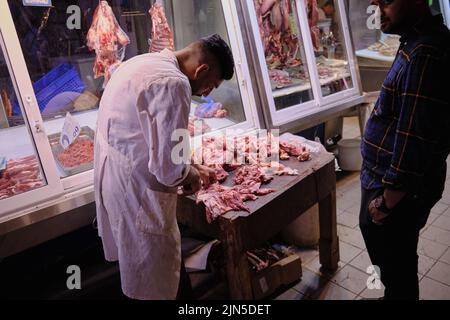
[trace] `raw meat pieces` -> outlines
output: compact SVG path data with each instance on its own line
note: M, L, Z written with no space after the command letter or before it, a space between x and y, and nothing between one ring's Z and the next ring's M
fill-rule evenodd
M286 153L292 156L297 157L298 160L303 162L306 161L310 160L311 155L309 150L304 146L299 143L294 141L289 141L291 142L281 142L280 145L280 149L283 150L285 156Z
M164 11L164 7L158 3L156 3L150 8L149 13L151 17L152 27L149 52L159 52L165 49L170 49L168 50L174 51L174 40L173 33L170 28Z
M291 4L289 0L254 0L254 3L261 37L267 62L270 69L281 68L285 66L292 66L291 64L299 65L300 60L296 59L299 43L297 35L293 33L290 24L290 16L292 12Z
M245 182L249 180L254 181L261 183L267 183L273 180L273 176L265 174L260 170L260 166L256 165L248 165L240 168L237 172L234 181L236 185L241 185L245 183Z
M227 178L229 175L229 173L223 169L224 168L220 165L216 165L214 169L215 169L216 180L219 182L224 182Z
M237 170L234 178L232 187L225 187L216 183L201 190L197 195L197 203L203 202L205 205L208 222L212 222L218 217L232 210L249 210L244 204L245 201L254 201L259 197L276 191L269 188L261 188L261 186L273 180L275 176L290 175L299 175L298 171L285 166L276 161L267 162L261 153L268 155L272 152L279 152L283 159L288 159L292 156L302 161L310 160L310 151L300 143L293 140L280 142L270 133L265 139L254 135L231 137L220 136L216 137L203 137L202 142L202 147L194 150L192 161L197 164L202 164L215 169L218 183L226 180L230 171ZM280 148L272 148L277 145Z
M262 183L267 183L273 179L273 176L268 176L261 172L258 166L254 165L249 166L244 166L240 168L235 177L235 185L232 187L224 187L217 183L210 186L206 189L201 190L197 195L197 203L205 203L207 222L211 223L220 216L232 210L250 212L249 208L244 205L244 201L253 201L257 199L259 195L266 195L276 191L273 189L267 189L261 188Z
M299 174L298 170L287 167L282 164L278 162L272 162L270 163L261 163L260 166L260 170L267 176L273 175L282 176L294 176Z
M77 139L74 143L69 146L65 151L58 156L58 160L63 166L67 168L71 168L79 166L85 164L92 163L94 159L94 144L92 140L86 139Z
M211 223L220 216L229 211L235 210L238 211L243 210L249 212L249 208L245 206L238 191L237 191L232 188L225 187L220 185L217 183L211 185L208 189L199 191L197 194L197 204L203 202L206 208L206 216L208 223Z
M271 80L275 83L277 88L282 88L293 83L288 72L281 70L275 69L269 71L269 76Z
M273 189L261 189L261 185L265 183L269 183L273 179L273 175L268 174L260 170L260 166L256 165L246 165L239 169L234 180L235 184L235 189L239 191L243 195L255 195L253 196L262 195L266 195L276 191ZM258 198L256 197L249 199L251 200L255 200Z
M0 200L2 200L18 194L23 193L36 188L44 186L44 182L40 174L38 161L35 156L31 156L20 159L8 161L5 169L0 177Z
M126 34L121 28L115 17L113 12L107 1L101 1L95 11L92 24L87 35L87 45L90 50L95 50L96 54L96 60L94 66L94 77L98 78L105 75L105 83L110 79L112 69L117 67L123 59L124 47L130 43L129 37Z

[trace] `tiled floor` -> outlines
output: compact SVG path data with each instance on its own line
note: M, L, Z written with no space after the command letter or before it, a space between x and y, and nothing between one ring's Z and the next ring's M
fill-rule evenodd
M359 173L345 175L345 177L337 181L337 210L338 232L340 240L340 253L341 259L338 270L332 274L323 273L320 269L318 251L305 249L300 250L303 266L303 277L301 282L281 295L276 299L289 300L350 300L366 298L375 298L383 296L383 290L369 290L366 285L369 275L365 272L371 264L363 239L358 226L358 219L360 199L360 192ZM441 200L433 209L427 224L421 233L418 250L419 260L420 298L426 300L450 300L450 171L447 178L447 187ZM354 138L360 136L357 118L345 118L343 138Z

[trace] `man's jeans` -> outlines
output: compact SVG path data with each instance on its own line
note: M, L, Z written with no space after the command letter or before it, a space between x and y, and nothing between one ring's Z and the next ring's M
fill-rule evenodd
M417 197L407 196L396 206L394 210L384 222L383 225L379 226L373 223L368 211L369 204L375 198L383 193L383 189L367 190L362 187L362 196L360 216L360 227L372 264L379 267L381 272L381 280L385 287L385 300L419 300L418 259L417 249L420 230L425 226L427 220L431 209L437 201L426 201L422 200Z

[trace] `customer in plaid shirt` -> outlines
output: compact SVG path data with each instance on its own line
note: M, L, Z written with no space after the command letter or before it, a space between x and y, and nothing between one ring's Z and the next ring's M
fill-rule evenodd
M383 32L401 35L401 45L394 62L382 86L379 99L368 122L362 144L363 166L361 175L362 189L362 200L360 218L360 226L372 263L380 268L380 276L385 288L385 299L419 299L418 264L417 246L420 231L425 225L431 209L442 196L446 177L446 160L450 151L450 45L450 32L443 23L442 16L432 16L427 0L380 0L371 2L381 8L381 28Z

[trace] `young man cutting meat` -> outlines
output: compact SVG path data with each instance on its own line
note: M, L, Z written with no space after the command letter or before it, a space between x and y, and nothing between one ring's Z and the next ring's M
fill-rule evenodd
M372 2L381 8L381 30L386 33L401 35L401 46L393 64L382 86L380 97L368 122L362 145L363 165L361 178L362 184L362 203L360 217L360 226L372 263L380 268L382 281L385 287L385 299L418 299L419 295L417 246L420 231L425 225L431 209L442 196L446 177L446 160L450 151L450 137L448 130L450 123L450 101L447 78L450 72L450 32L443 24L442 16L432 16L426 0L381 0Z
M179 142L170 140L175 129L187 129L192 95L207 96L225 80L231 79L234 73L234 61L229 47L217 34L197 41L181 51L173 52L169 50L138 56L121 65L113 75L103 95L100 106L95 148L95 189L99 234L102 238L106 260L119 261L122 286L125 295L134 299L176 299L179 285L181 262L180 235L176 219L177 186L184 186L193 193L200 189L201 181L208 182L214 171L206 167L174 163L171 158L172 148Z

